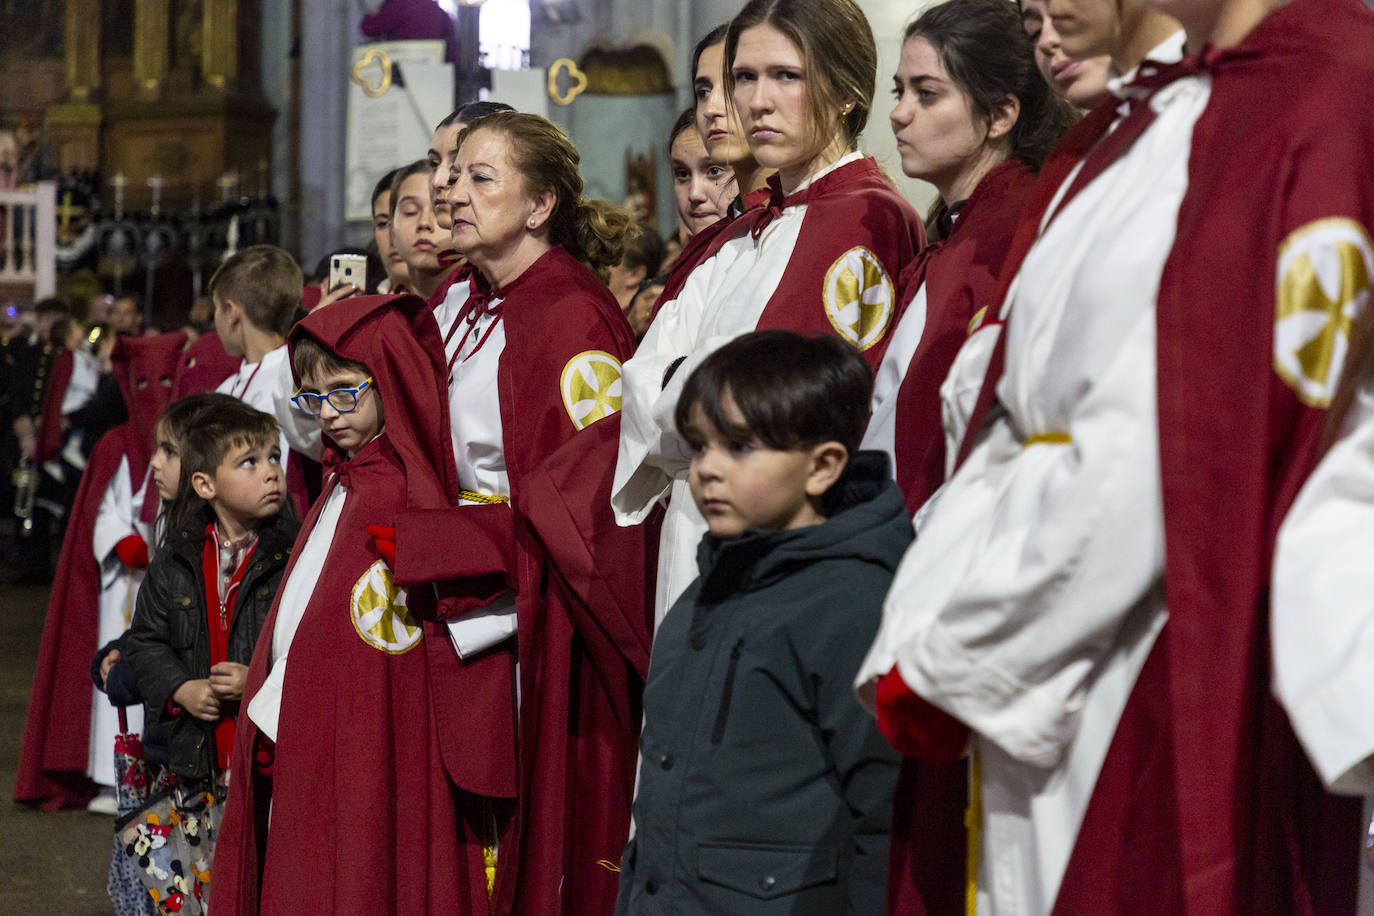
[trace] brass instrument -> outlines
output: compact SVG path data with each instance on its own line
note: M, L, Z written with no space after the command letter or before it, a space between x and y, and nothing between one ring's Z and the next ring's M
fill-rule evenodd
M24 459L12 473L12 481L15 487L14 516L21 521L22 533L27 536L33 532L33 513L39 482L39 473L38 468L32 459Z

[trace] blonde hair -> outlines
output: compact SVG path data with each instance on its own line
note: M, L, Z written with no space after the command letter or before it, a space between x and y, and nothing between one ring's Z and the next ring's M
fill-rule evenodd
M521 175L527 193L552 192L557 200L549 220L549 238L605 278L610 267L621 261L627 237L633 232L633 219L627 211L606 201L582 199L583 182L579 170L580 156L564 131L545 118L524 112L500 111L476 120L459 135L459 147L478 130L498 131L509 140L509 161Z
M750 0L729 24L725 39L724 87L727 105L733 108L734 83L733 64L741 34L749 28L768 24L788 38L801 54L809 97L811 126L818 144L826 145L835 128L834 118L839 115L848 150L854 150L871 111L877 72L877 53L872 29L866 17L854 0Z

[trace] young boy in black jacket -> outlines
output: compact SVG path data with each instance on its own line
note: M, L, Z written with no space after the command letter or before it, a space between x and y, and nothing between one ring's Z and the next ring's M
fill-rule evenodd
M281 465L278 426L273 418L236 400L198 417L181 438L181 484L167 516L165 536L148 569L125 641L126 655L146 704L146 723L167 729L169 769L181 781L214 779L223 788L247 667L285 569L299 525L289 507Z
M891 803L900 760L852 695L852 681L879 624L883 598L912 534L910 519L881 453L856 453L867 417L873 377L859 352L838 338L804 338L790 331L761 331L739 337L706 359L688 380L675 410L678 428L694 449L688 484L709 528L698 552L700 576L670 610L656 636L645 693L639 790L634 809L636 831L623 856L618 913L870 914L883 912Z

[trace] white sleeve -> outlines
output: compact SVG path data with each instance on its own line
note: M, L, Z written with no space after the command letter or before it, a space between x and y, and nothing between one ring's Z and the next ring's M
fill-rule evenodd
M100 567L102 589L122 571L122 563L114 552L117 544L126 537L137 532L135 528L135 516L128 458L121 458L119 467L107 487L98 509L93 535L93 547L94 555Z
M289 448L317 461L321 460L324 451L319 421L297 409L291 400L295 387L289 360L283 360L276 366L276 376L271 386L272 400L270 411L277 421L284 440Z
M88 404L94 396L98 388L99 382L98 364L94 357L84 350L78 350L73 354L74 360L73 371L59 411L64 417L79 410Z
M1000 323L980 327L962 344L940 389L942 420L945 436L946 478L952 474L998 340L1003 327Z
M871 707L875 680L896 665L903 679L918 694L957 717L1021 762L1044 767L1056 766L1075 734L1088 691L1132 623L1143 617L1152 626L1162 625L1162 614L1132 614L1136 608L1154 608L1163 565L1163 534L1155 407L1153 314L1144 315L1137 323L1121 352L1083 398L1069 407L1065 429L1014 431L1007 417L998 420L946 488L899 567L884 607L884 621L855 682L861 699ZM1028 434L1063 431L1072 442L1023 444Z
M678 297L662 306L632 358L622 365L621 435L611 500L617 522L623 526L639 524L645 519L659 498L667 493L672 480L691 458L683 453L669 411L666 427L659 407L665 374L678 360L693 353L707 301L708 260L689 276ZM682 374L680 365L674 376L680 387Z
M446 621L450 639L460 658L468 658L503 642L517 633L517 618L515 593L511 592L496 599L492 604Z
M1284 708L1312 764L1329 790L1341 794L1374 794L1374 721L1368 710L1374 691L1374 520L1374 390L1367 381L1354 403L1344 434L1313 471L1281 525L1275 549L1271 605L1274 692Z

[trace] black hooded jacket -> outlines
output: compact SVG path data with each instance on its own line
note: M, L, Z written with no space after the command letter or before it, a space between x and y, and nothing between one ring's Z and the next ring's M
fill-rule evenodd
M170 696L186 681L210 676L210 639L203 566L205 527L213 517L207 512L199 522L168 532L164 543L154 555L138 593L131 626L124 638L126 655L146 705L145 723L168 730L167 750L171 772L182 779L211 776L216 766L215 723L199 719L184 710L169 710ZM300 523L281 512L258 527L258 541L236 593L228 637L227 660L248 665L286 567ZM237 707L226 712L237 715Z
M623 856L618 914L870 914L884 911L890 812L900 760L854 697L852 681L879 625L882 602L913 531L901 493L888 476L885 455L858 453L831 493L830 517L820 525L782 532L749 531L732 540L705 536L699 550L700 576L670 611L656 635L645 694L640 783L634 810L637 833Z

